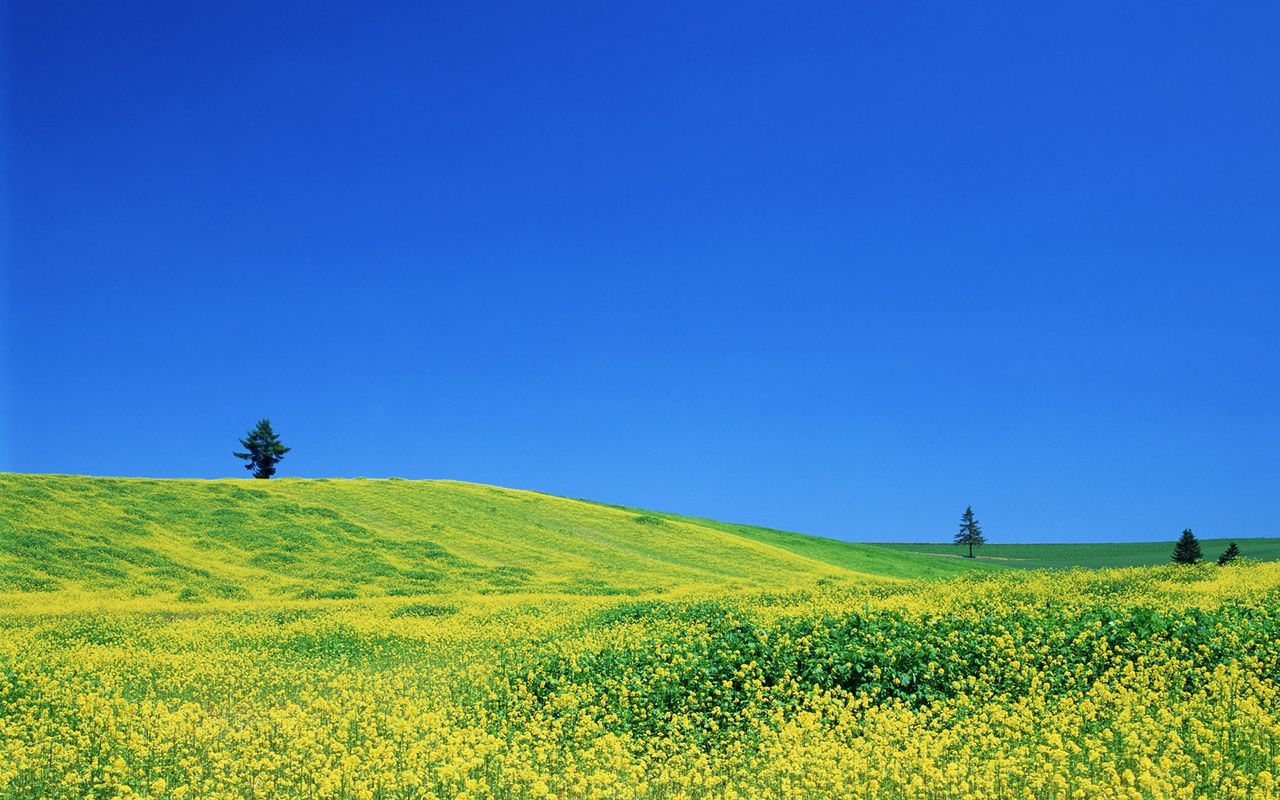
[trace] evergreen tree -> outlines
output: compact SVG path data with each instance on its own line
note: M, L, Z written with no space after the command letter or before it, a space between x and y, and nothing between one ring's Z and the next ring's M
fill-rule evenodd
M963 514L959 530L954 538L954 545L968 545L968 558L974 558L973 547L986 543L980 525L974 515L972 507L968 506Z
M272 429L269 419L263 417L245 438L238 440L247 452L233 452L234 456L248 461L244 468L253 471L253 477L259 479L269 479L276 471L276 465L291 448L284 446Z
M1201 549L1198 541L1190 529L1185 529L1175 547L1173 561L1180 564L1194 564L1200 561L1202 557Z
M1219 566L1223 566L1236 560L1239 556L1239 549L1235 542L1231 542L1226 550L1219 558L1217 562Z

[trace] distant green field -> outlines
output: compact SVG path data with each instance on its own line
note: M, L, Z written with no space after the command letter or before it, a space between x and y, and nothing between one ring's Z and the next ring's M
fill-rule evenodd
M1024 568L1119 567L1159 565L1170 563L1175 540L1157 542L1062 544L988 544L977 549L976 563ZM1244 558L1260 561L1280 560L1280 536L1270 538L1200 539L1205 560L1216 560L1232 540L1236 542ZM958 560L968 550L949 544L925 543L891 543L874 545L897 552L937 557L941 560Z

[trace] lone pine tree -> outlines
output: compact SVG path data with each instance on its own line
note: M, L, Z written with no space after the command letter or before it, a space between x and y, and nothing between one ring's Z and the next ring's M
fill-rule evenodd
M1185 529L1177 543L1173 555L1173 562L1181 564L1195 564L1201 560L1202 554L1199 542L1190 529Z
M248 461L244 468L253 471L253 478L268 479L276 473L276 466L291 448L284 446L272 429L269 419L263 418L258 421L256 426L239 442L246 452L233 452L234 456Z
M954 538L954 545L968 545L968 558L974 558L973 547L986 543L980 525L974 516L973 508L969 505L963 514L959 530Z

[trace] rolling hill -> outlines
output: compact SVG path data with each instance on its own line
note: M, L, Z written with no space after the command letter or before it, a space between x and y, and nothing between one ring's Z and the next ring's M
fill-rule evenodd
M458 592L546 592L589 595L632 594L698 588L776 587L878 578L941 577L990 566L778 531L649 512L496 487L456 482L352 479L186 480L0 474L0 593L75 590L106 596L174 595L185 601L260 598L342 598Z

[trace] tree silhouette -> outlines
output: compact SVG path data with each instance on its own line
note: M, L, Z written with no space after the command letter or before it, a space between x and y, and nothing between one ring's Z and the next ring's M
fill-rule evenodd
M968 545L968 558L974 558L973 547L985 544L985 539L980 525L974 516L973 508L969 505L963 514L959 530L954 538L954 545Z
M233 452L234 456L248 461L244 468L253 471L253 477L259 479L269 479L276 471L276 465L291 448L284 446L272 429L269 419L263 417L245 438L239 440L246 452Z
M1218 566L1223 566L1234 561L1239 557L1240 553L1239 549L1235 542L1231 542L1226 550L1217 560Z
M1202 557L1200 544L1190 529L1185 529L1177 543L1173 555L1173 561L1180 564L1194 564L1200 561Z

